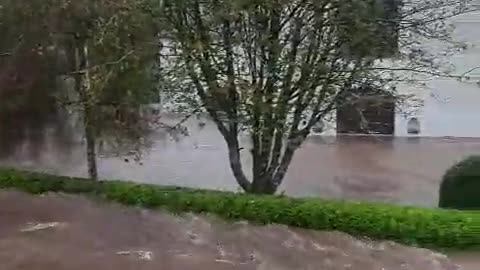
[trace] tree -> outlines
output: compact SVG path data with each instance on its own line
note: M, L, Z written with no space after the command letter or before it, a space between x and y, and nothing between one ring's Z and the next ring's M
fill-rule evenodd
M168 91L177 100L182 97L204 108L214 122L226 142L231 169L238 183L246 192L259 193L274 193L282 182L295 152L306 138L315 124L331 114L338 106L348 102L358 89L372 88L401 100L401 96L395 90L395 84L403 80L412 81L410 72L438 76L446 74L441 63L435 60L439 51L430 52L425 44L432 40L442 41L450 53L460 46L451 39L447 19L468 10L467 0L450 1L442 0L425 1L409 0L402 1L390 0L289 0L239 0L233 1L211 0L164 0L159 16L165 27L161 33L163 45L161 49L163 82ZM241 148L238 137L244 132L251 138L252 180L248 179L242 167L240 156Z
M82 112L86 143L88 170L91 179L97 179L98 175L96 162L98 145L100 139L102 144L109 143L116 143L129 146L141 140L148 128L148 121L142 117L140 110L142 105L151 100L153 92L152 87L153 81L151 76L156 48L154 26L151 19L142 9L143 2L136 0L108 1L109 0L97 1L86 0L82 1L67 1L54 17L59 21L53 23L58 43L66 52L66 61L70 66L66 74L74 77L74 87L77 99L67 101L69 107Z
M55 86L59 91L45 95L55 100L54 106L79 115L82 120L81 127L85 136L88 170L91 179L98 179L96 159L99 144L107 151L120 147L127 152L132 148L142 145L149 126L148 120L142 114L141 109L142 105L149 102L155 93L151 74L156 54L155 29L151 17L143 11L143 2L139 0L102 1L83 0L77 1L55 0L43 1L10 1L8 5L13 13L19 15L12 17L20 22L25 21L26 28L16 27L15 20L11 20L7 26L20 35L36 41L40 49L35 55L48 55L52 61L46 62L46 72L38 71L41 78L51 77L50 82L56 82ZM32 49L30 42L27 49ZM28 27L36 31L30 32ZM26 56L23 51L19 55ZM37 90L32 88L29 93Z

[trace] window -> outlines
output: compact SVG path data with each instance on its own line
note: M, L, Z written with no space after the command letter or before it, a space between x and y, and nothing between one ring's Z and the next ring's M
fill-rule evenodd
M418 119L414 117L410 119L409 120L407 124L407 132L408 134L417 135L420 133L420 123Z
M376 134L393 135L394 133L395 119L395 102L394 97L390 93L383 91L374 89L368 86L349 91L350 96L345 103L337 104L337 134Z

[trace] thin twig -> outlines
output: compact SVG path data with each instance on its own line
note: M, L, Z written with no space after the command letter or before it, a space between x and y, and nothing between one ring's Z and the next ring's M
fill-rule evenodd
M122 56L122 57L115 61L108 62L90 67L91 68L71 72L72 75L77 74L83 74L87 72L88 71L93 70L98 68L107 66L120 64L122 62L128 57L135 52L134 51L133 49L126 54Z
M472 68L466 72L461 75L460 77L464 77L476 70L480 69L480 66L475 66L477 67Z
M194 115L200 111L202 107L203 106L199 106L189 114L187 115L179 122L173 127L174 129L180 127L182 125L189 119Z
M200 111L203 107L204 106L198 106L198 107L193 110L193 111L182 118L182 120L181 120L174 125L173 126L171 125L166 124L160 121L158 121L159 128L166 128L171 130L175 130L179 128L194 115Z
M368 68L368 70L374 70L393 71L402 71L411 72L436 76L450 78L461 78L462 76L453 75L446 73L441 73L433 71L423 70L411 68L398 68L378 67L371 67L373 68Z

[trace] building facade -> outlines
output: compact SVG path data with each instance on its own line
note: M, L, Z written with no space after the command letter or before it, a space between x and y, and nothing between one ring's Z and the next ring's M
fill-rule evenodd
M413 118L417 119L421 129L419 133L412 136L424 136L441 137L445 136L460 137L480 137L480 86L479 82L480 80L480 67L480 11L476 11L456 17L451 21L455 27L454 36L458 41L467 42L467 49L457 54L449 59L455 68L454 75L461 75L468 72L469 80L460 81L454 78L435 78L427 82L423 89L417 89L417 96L422 99L423 105L413 115L406 117L400 113L397 113L395 121L395 135L402 136L408 136L408 121ZM480 8L480 1L476 0L472 3ZM398 88L403 91L409 91L408 87Z
M369 133L386 134L398 136L452 137L480 137L480 109L480 11L475 11L452 18L451 22L455 29L452 35L456 41L465 42L467 49L445 59L452 64L454 70L452 75L460 76L466 74L469 79L460 80L452 77L429 77L423 86L414 85L398 85L397 89L400 94L413 94L418 102L397 105L394 117L391 117L391 110L381 110L377 108L365 108L361 110L370 111L370 119L374 124L369 131L362 132L359 128L358 115L350 108L339 110L336 115L336 121L329 123L330 129L326 129L324 134L347 133ZM477 9L480 9L480 0L473 0L471 4ZM391 108L391 103L385 103L386 108ZM439 48L432 46L432 50ZM379 120L383 124L378 124Z

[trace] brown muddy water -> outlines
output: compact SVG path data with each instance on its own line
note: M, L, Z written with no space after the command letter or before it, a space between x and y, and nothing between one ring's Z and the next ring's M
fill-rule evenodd
M48 194L41 196L34 196L16 192L0 191L0 249L1 270L102 270L106 269L127 270L179 270L198 269L225 270L230 269L253 270L398 270L477 270L480 264L473 264L472 256L465 254L454 256L452 260L443 255L426 250L407 247L389 242L381 242L358 239L338 232L323 232L304 230L275 225L265 226L255 226L245 222L227 223L211 217L188 214L176 216L160 211L135 209L91 200L82 197L58 194Z
M312 196L326 198L377 200L431 207L436 207L438 200L438 191L441 177L449 167L468 155L480 153L480 138L430 138L343 136L333 137L311 136L296 153L280 191L292 196ZM134 180L139 182L227 190L239 190L229 168L226 147L222 138L212 123L204 121L205 125L200 125L200 120L194 119L187 123L191 136L181 138L177 143L160 133L155 135L155 143L144 158L141 165L131 161L127 163L123 158L99 158L99 173L101 178L108 179ZM36 158L32 158L28 151L32 146L27 143L20 147L15 155L0 161L0 166L4 165L50 172L50 173L75 176L86 176L86 168L84 146L79 144L65 151L60 151L58 144L53 138L41 151L36 149L39 154ZM247 138L243 138L242 142L244 149L242 158L247 176L250 172L249 144Z
M348 236L321 232L305 232L279 226L257 227L244 224L228 225L200 217L190 216L179 218L160 213L128 209L116 206L100 207L84 199L49 196L38 198L4 192L0 197L0 253L1 270L31 269L34 264L36 270L85 269L248 269L323 269L396 270L382 266L407 261L418 268L400 268L413 270L458 269L452 266L439 266L428 252L407 250L400 246L387 247L387 251L379 252L363 246L359 248ZM346 199L375 200L430 207L437 206L439 185L442 176L449 167L468 155L480 153L480 138L425 138L344 136L333 137L311 136L296 154L281 190L292 196L309 196ZM187 122L191 134L174 143L161 133L156 135L156 142L142 161L142 165L119 158L107 157L99 159L100 178L129 180L165 185L173 185L225 190L239 190L229 168L224 142L212 124L199 125L198 120ZM16 154L0 161L0 166L9 166L71 176L86 176L85 154L81 143L65 152L53 138L32 158L28 150L33 147L26 142L18 149ZM480 270L480 257L478 253L451 254L456 263L462 264L465 270ZM59 222L54 229L43 229L30 234L19 232L29 222ZM249 158L246 154L243 158L247 175L249 171ZM337 268L342 263L347 266L351 264L356 268ZM146 259L152 252L155 259L154 263ZM248 139L242 138L243 146L248 149ZM343 249L355 255L345 257ZM339 262L334 266L329 266L332 261Z

